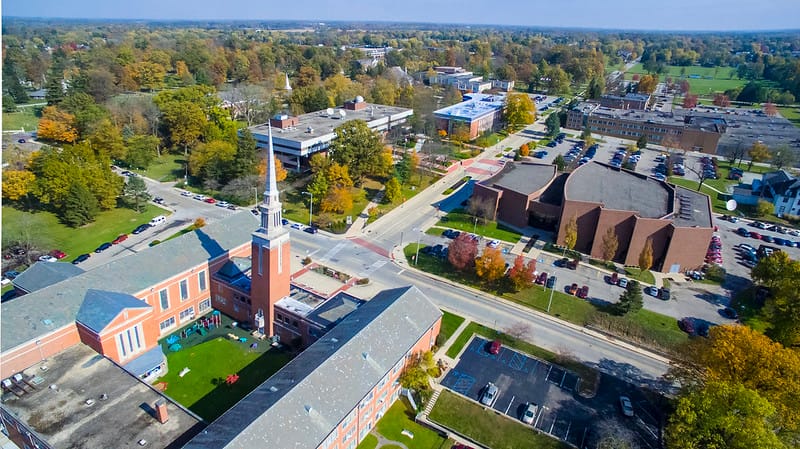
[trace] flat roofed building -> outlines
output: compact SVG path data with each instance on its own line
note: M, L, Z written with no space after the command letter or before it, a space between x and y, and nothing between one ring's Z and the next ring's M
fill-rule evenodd
M27 441L26 447L67 449L90 448L153 447L159 448L180 447L204 427L200 418L158 392L85 345L75 345L24 371L21 376L33 387L25 387L25 393L17 397L5 398L0 409L0 418L13 441Z
M594 133L636 140L645 135L649 143L687 150L715 154L717 150L717 144L727 128L725 120L722 116L710 117L689 114L667 113L608 108L592 102L583 102L568 112L566 127L571 129L582 130L588 127Z
M301 171L308 167L308 158L314 153L327 151L335 136L334 129L351 120L362 120L374 131L382 132L401 125L414 114L412 109L364 102L363 98L357 97L355 101L348 102L341 108L334 108L303 114L296 117L280 114L271 120L274 152L287 169ZM268 123L248 127L257 142L258 147L264 149L268 148Z
M645 110L650 99L650 95L646 94L628 93L624 96L610 95L603 95L600 99L600 105L603 107L621 109Z
M437 130L444 130L449 135L458 131L458 127L465 127L468 132L470 140L476 138L484 131L495 131L501 127L505 103L505 95L471 94L463 96L463 102L434 111L436 122Z
M431 349L439 332L442 313L414 286L385 290L347 316L321 339L308 348L189 442L185 447L191 449L256 448L341 448L354 447L363 439L398 396L400 387L397 381L407 362L416 354Z

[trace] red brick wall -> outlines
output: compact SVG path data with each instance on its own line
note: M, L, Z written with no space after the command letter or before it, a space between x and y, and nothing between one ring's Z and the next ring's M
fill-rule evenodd
M600 212L590 256L599 259L604 259L603 240L609 228L613 228L618 242L618 247L615 255L614 260L625 255L632 235L635 224L634 212L628 211L601 209Z
M673 242L678 240L682 243L679 245L672 244L665 255L664 262L663 271L669 271L673 264L680 264L680 271L699 269L704 264L704 260L713 231L712 228L676 228L673 233Z
M39 362L44 358L50 357L80 342L80 338L75 323L71 323L66 326L51 333L34 340L28 342L3 354L0 366L0 376L4 378L8 377L29 367ZM37 340L41 343L39 345L35 344Z
M589 253L600 211L600 205L596 203L577 201L565 200L558 227L557 244L564 245L564 238L566 226L574 216L578 225L577 240L574 249L584 253Z
M624 264L631 266L639 266L639 257L648 239L652 240L653 250L653 265L652 269L658 270L658 261L663 257L666 251L666 246L672 233L673 228L670 221L661 219L641 218L637 217L636 222Z

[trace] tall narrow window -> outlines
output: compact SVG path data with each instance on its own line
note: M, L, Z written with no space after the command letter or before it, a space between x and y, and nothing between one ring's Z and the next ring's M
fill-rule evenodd
M205 291L206 289L206 274L205 270L198 272L198 280L199 290L201 291Z
M259 251L258 256L258 273L260 277L263 273L263 259L264 253L263 248L260 244L258 247Z
M189 296L188 286L188 282L186 279L182 280L181 280L179 284L180 290L181 301L183 301L187 300Z
M159 291L159 295L161 308L163 310L168 310L169 308L169 304L168 293L167 289L163 289Z

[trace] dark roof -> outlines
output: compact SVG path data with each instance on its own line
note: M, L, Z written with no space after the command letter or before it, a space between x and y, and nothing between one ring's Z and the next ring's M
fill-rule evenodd
M309 321L325 329L329 329L333 327L340 321L361 306L365 302L344 292L341 292L329 299L306 316Z
M78 266L68 263L42 262L37 262L32 265L13 280L14 286L29 293L36 291L85 272Z
M775 194L784 195L789 190L793 190L800 186L800 181L784 170L773 171L762 175L762 183L768 185ZM773 192L767 192L771 194Z
M516 163L508 162L497 174L481 183L481 184L494 187L499 189L513 191L524 195L528 195L541 189L554 179L556 172L556 167L553 165L539 164L526 162Z
M120 314L127 309L148 309L153 308L145 302L128 294L94 289L90 289L85 292L84 300L80 307L75 320L94 331L97 335Z
M334 431L336 427L385 376L404 359L423 334L440 319L442 312L418 289L414 286L385 290L349 315L318 341L313 344L210 425L187 444L185 448L212 448L216 449L261 447L268 448L316 448Z
M250 258L240 257L234 257L225 263L222 268L216 272L216 275L222 277L223 279L231 281L243 276L250 271L252 264Z
M149 372L151 370L165 361L165 357L161 345L157 345L148 351L129 362L124 365L123 368L130 373L138 378Z
M618 169L598 162L590 162L578 168L572 172L565 184L565 198L569 200L599 203L606 209L638 212L639 216L646 218L664 218L673 211L672 196L672 189L666 184L644 175L622 169Z
M209 224L202 228L131 255L114 259L106 264L102 265L54 285L49 286L0 305L0 314L2 321L0 328L0 346L3 352L66 326L74 322L87 290L112 284L115 291L132 295L140 295L150 288L183 271L187 271L203 263L226 254L227 250L245 244L251 240L251 232L258 227L258 219L248 212L243 211Z
M705 194L679 186L675 186L675 201L673 222L676 227L712 227L712 217L709 197Z

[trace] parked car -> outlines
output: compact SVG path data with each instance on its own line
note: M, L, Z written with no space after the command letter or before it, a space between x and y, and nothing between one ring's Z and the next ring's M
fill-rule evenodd
M575 295L577 293L578 289L579 288L577 283L572 283L567 289L569 294L571 295Z
M499 246L500 242L497 240L492 240L488 242L486 246L490 248L496 248Z
M50 255L41 255L40 257L39 255L38 261L43 262L56 262L59 260L58 259Z
M292 229L301 230L303 229L303 225L299 223L292 223L291 226Z
M50 252L50 255L54 257L59 260L65 258L67 254L60 250L56 249L55 249Z
M229 210L237 210L237 208L235 204L229 204L226 208Z
M554 288L557 277L555 276L549 276L547 280L545 286L547 288Z
M634 411L632 403L629 397L625 396L620 396L619 398L621 410L624 416L629 417L634 417Z
M229 203L225 201L221 201L216 203L216 206L220 207L225 208L229 206Z
M738 228L736 232L741 236L744 237L750 237L751 235L750 231L745 228L740 228L742 227Z
M617 285L622 288L627 288L629 282L627 278L620 278L618 281Z
M490 382L484 387L480 400L481 404L488 406L492 406L496 400L499 392L498 386Z
M258 216L259 214L260 213L258 208L254 208L249 211L254 215Z
M132 232L132 234L136 235L140 234L151 227L150 225L146 223L147 224L143 224L135 228Z
M534 282L539 285L545 285L548 277L548 273L546 272L541 272L537 277Z
M658 295L659 299L664 300L666 301L670 299L670 290L667 288L661 287L658 291Z
M618 273L614 272L608 278L608 282L613 285L618 285L619 280L619 276Z
M17 271L12 270L4 273L3 276L8 279L11 280L15 279L20 273Z
M774 239L770 236L765 234L761 236L761 240L768 243L773 243L774 241Z
M282 225L284 225L284 226L289 224L289 220L284 218L281 221Z
M303 231L310 234L314 234L318 233L318 228L314 226L308 226L310 227L306 227Z
M210 197L206 198L203 201L209 204L215 204L216 202L217 201L213 198Z
M118 244L126 240L127 240L128 236L127 234L122 234L112 241L112 244Z
M526 404L521 417L522 422L529 424L533 424L534 419L538 411L538 407L535 403L529 402Z
M679 328L690 335L695 333L695 328L693 320L690 318L686 317L679 320L678 325L679 323Z
M196 200L203 201L207 198L205 195L199 194L197 194L192 197Z
M589 287L585 285L583 285L578 291L576 295L578 297L582 299L586 299L588 296L589 291Z
M762 235L756 232L751 232L749 236L751 238L760 240L762 237Z
M720 314L724 317L730 319L736 319L738 318L738 314L735 309L734 309L730 307L726 307L722 309L720 309Z
M161 197L155 197L153 200L154 203L159 204L164 204L165 200Z
M96 253L100 253L112 247L112 243L108 242L105 242L96 248L94 252Z
M72 264L78 264L83 262L89 259L90 258L90 254L82 254L75 258L72 262Z
M497 355L502 347L501 341L498 339L494 339L496 340L491 341L488 345L487 351L491 354Z
M192 193L189 191L183 190L180 192L181 196L187 197L192 196Z
M657 288L653 286L648 286L643 289L645 294L655 297L658 297L658 288Z

